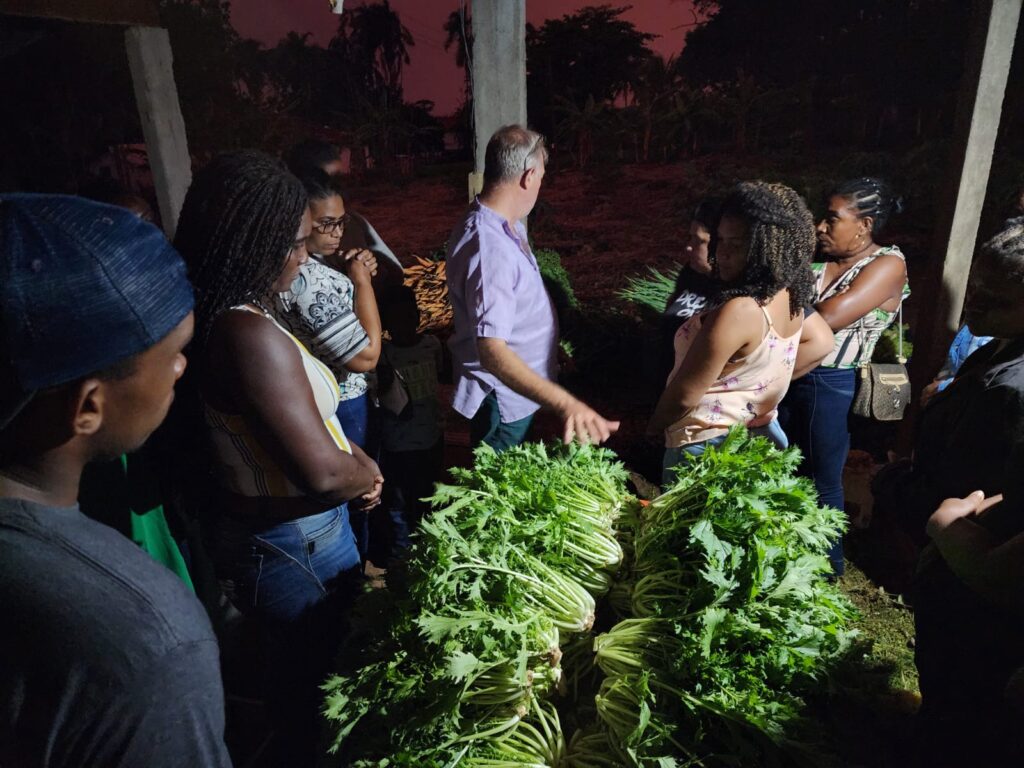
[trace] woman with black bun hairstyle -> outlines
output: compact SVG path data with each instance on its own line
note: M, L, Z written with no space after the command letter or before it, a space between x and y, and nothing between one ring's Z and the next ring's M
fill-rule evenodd
M896 245L882 246L877 241L891 215L902 211L902 202L881 179L864 177L842 182L827 197L827 212L816 228L819 255L824 259L815 264L815 309L834 331L834 349L819 366L793 383L780 409L780 420L787 435L804 453L804 471L813 478L822 504L844 509L842 473L849 449L848 416L855 392L857 368L869 362L878 339L895 319L903 300L910 294L904 255ZM842 540L834 544L830 557L837 576L844 571Z

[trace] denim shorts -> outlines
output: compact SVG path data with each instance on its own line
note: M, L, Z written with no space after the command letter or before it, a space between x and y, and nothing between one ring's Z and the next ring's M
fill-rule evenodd
M324 512L267 527L257 526L222 516L215 525L209 543L215 569L227 596L242 613L285 622L294 621L334 591L351 591L360 562L348 516L347 504Z

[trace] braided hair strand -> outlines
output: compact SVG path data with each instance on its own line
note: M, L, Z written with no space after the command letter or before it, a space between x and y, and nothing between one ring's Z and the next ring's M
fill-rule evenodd
M281 272L307 204L307 195L300 181L271 156L258 151L241 151L219 155L196 175L186 195L174 241L175 246L184 258L196 293L196 341L204 345L214 320L225 309L265 297Z

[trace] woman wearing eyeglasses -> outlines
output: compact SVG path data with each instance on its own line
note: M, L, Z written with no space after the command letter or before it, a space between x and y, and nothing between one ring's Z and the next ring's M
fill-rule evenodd
M341 399L338 416L347 437L362 448L365 444L367 413L367 393L366 372L375 369L381 350L381 323L370 279L376 271L376 259L370 251L363 249L340 250L341 241L349 219L337 178L318 173L302 179L308 195L312 221L312 232L306 243L310 259L301 269L290 290L278 296L275 313L279 321L303 342L317 358L329 366L337 377L341 388Z
M313 172L302 180L308 195L313 228L306 244L310 258L301 268L289 291L277 295L274 316L334 373L341 388L337 416L347 438L361 448L366 448L368 409L366 373L376 367L381 350L381 323L371 281L377 269L376 257L367 249L340 250L341 242L349 220L338 179L321 172ZM360 553L365 560L369 536L367 516L354 508L349 516Z
M404 280L403 268L397 257L366 218L357 212L347 209L345 223L340 240L340 251L345 252L354 249L365 249L373 253L378 261L378 272L374 277L375 290L392 285L400 285ZM286 161L293 174L302 179L322 172L333 177L346 173L339 151L339 147L321 139L307 138L292 147L286 154Z

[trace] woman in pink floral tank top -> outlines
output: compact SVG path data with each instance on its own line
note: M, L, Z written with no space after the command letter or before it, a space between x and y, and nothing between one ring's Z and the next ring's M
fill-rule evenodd
M720 442L732 426L742 424L784 446L788 443L775 418L777 406L788 389L797 360L805 307L813 300L813 276L810 267L814 246L813 218L804 201L789 187L762 182L746 182L735 186L724 203L712 254L722 287L712 310L692 318L677 331L675 365L650 422L647 432L665 436L664 482L670 482L683 453L698 454L709 444Z

